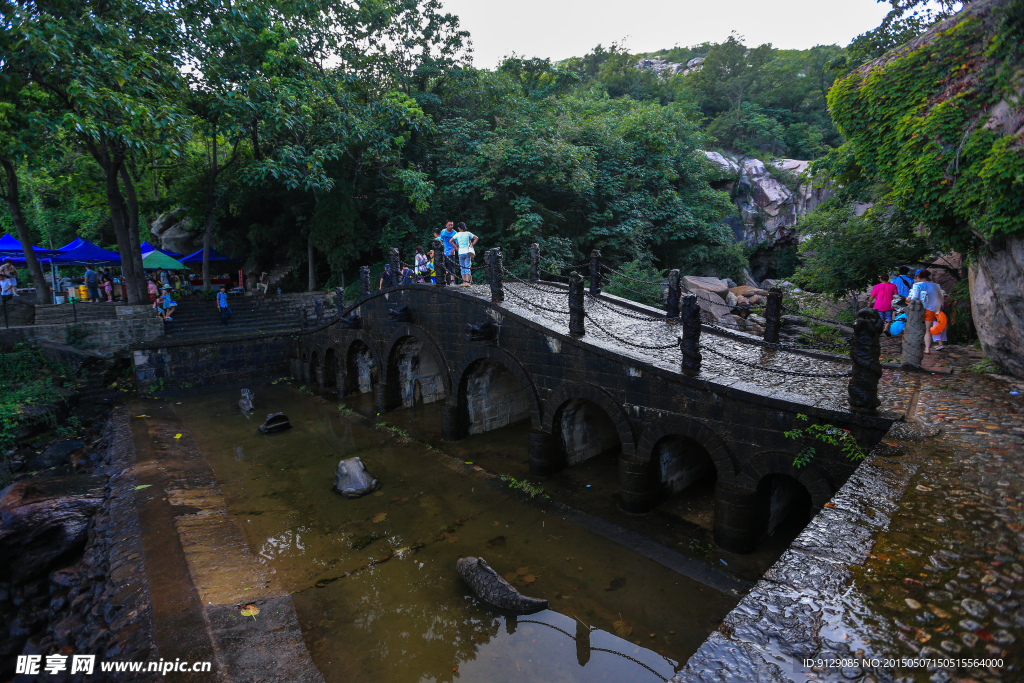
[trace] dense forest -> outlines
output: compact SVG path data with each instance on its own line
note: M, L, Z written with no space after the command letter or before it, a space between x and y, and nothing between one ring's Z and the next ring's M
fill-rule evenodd
M748 260L725 221L735 209L700 150L724 150L769 159L783 157L816 160L826 174L850 176L848 147L828 111L829 92L838 79L950 13L957 3L946 3L938 14L919 13L914 2L896 1L886 24L846 45L787 50L745 44L742 37L636 55L615 44L560 62L511 55L495 71L472 68L468 35L437 0L338 3L327 0L229 3L218 0L96 0L72 5L4 0L0 43L0 159L5 169L1 224L6 232L26 231L34 243L58 246L79 235L128 253L149 236L148 225L160 214L181 207L199 244L247 258L250 270L290 261L295 289L353 282L358 265L381 262L388 245L409 253L447 220L465 221L486 247L503 246L507 263L519 261L532 241L558 262L575 263L596 247L617 266L650 272L677 266L687 273L738 277ZM885 183L859 178L822 211L817 228L847 223L846 204L887 197ZM912 235L916 217L896 208L876 227L896 241ZM926 239L890 255L893 262L915 258L937 246ZM637 68L643 58L679 65L669 69ZM824 278L815 268L804 268L805 279Z

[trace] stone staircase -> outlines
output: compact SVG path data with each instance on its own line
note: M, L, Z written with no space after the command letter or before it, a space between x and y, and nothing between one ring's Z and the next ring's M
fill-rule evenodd
M184 297L178 301L179 305L173 316L173 320L165 323L165 334L171 340L197 339L218 337L263 334L301 330L301 314L305 309L310 326L315 325L315 300L327 298L323 293L315 292L306 294L287 294L279 296L253 296L231 297L228 302L233 314L229 325L221 326L221 318L215 302L202 300L197 297ZM325 309L325 321L335 313L332 309Z

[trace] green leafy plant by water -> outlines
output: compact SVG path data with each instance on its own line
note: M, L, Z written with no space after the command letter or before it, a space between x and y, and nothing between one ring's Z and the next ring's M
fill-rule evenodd
M784 435L788 438L796 440L810 440L838 448L848 460L856 462L864 459L866 454L853 436L850 431L830 424L811 424L803 428L786 431ZM816 450L814 446L807 446L798 453L793 462L794 467L801 468L807 465L816 456ZM804 422L809 422L809 417L803 414L797 414L797 419Z
M515 489L527 494L531 498L535 498L539 496L548 497L544 492L543 488L524 480L520 480L510 475L502 474L499 478L508 485L510 489Z

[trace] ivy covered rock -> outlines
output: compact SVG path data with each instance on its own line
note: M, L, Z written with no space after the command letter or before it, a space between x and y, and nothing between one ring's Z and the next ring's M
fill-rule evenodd
M974 254L972 301L975 322L986 355L1024 377L1024 308L1020 292L1024 291L1024 169L1024 80L1020 76L1024 63L1024 0L976 0L957 15L934 26L918 38L857 69L833 87L829 94L830 111L848 142L832 156L841 179L850 182L867 179L882 182L890 189L885 199L906 212L945 245L965 254Z

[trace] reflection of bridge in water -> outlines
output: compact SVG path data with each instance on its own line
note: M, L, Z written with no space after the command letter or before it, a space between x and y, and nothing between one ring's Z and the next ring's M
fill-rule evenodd
M794 455L807 445L783 436L785 431L804 426L797 414L850 431L867 450L888 430L894 417L851 412L847 396L850 359L793 345L780 344L708 324L698 325L694 298L683 296L681 319L670 305L667 313L604 294L584 295L581 278L569 284L516 278L489 252L490 284L459 287L409 284L372 293L365 278L362 298L341 312L346 317L302 337L294 373L342 394L373 393L378 413L418 403L442 402L443 438L451 440L529 421L530 474L543 477L593 458L617 458L621 507L640 513L700 482L715 479L715 540L724 550L750 551L763 533L794 511L807 515L824 505L857 467L836 450L819 445L812 463L794 468Z

